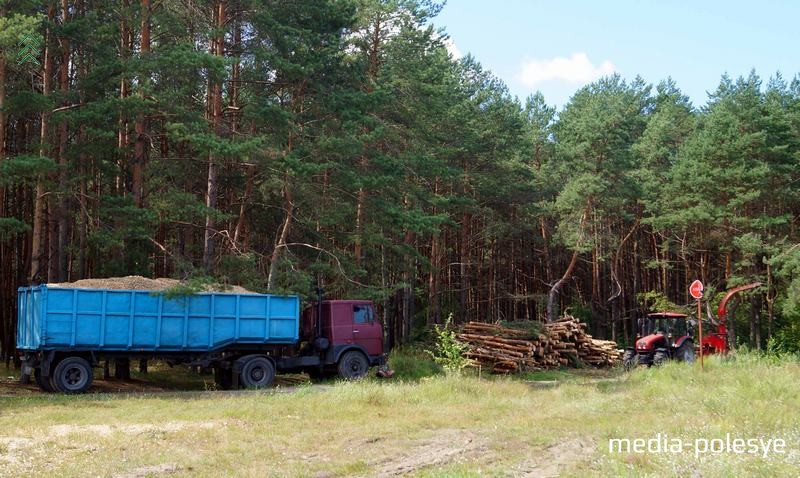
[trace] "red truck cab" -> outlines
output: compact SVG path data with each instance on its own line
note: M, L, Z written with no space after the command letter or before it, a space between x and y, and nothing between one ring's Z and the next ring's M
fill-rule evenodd
M320 366L318 375L323 376L335 366L337 374L345 378L362 376L370 366L385 364L383 327L378 319L372 301L362 300L324 300L312 304L304 310L301 320L301 342L305 342L309 352L320 356Z

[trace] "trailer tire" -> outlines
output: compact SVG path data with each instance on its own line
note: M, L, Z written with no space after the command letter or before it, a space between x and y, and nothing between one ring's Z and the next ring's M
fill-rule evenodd
M341 378L349 380L359 379L363 377L368 373L369 367L369 362L367 358L362 352L355 350L351 350L344 353L341 357L338 364L338 373Z
M246 388L263 388L271 386L275 377L275 368L272 362L268 359L262 356L256 356L244 362L240 375L240 384Z
M52 377L43 377L41 374L41 369L37 367L34 372L34 378L36 383L42 391L52 393L56 391L53 387L51 380Z
M56 391L63 393L72 394L83 393L91 386L93 378L93 370L89 362L83 358L73 356L61 360L56 366L52 374L52 384Z

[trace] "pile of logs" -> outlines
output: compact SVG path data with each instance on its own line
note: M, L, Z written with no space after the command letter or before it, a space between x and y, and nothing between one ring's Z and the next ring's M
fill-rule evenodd
M611 367L619 361L620 356L616 342L594 339L586 331L586 324L568 316L552 323L544 324L541 333L533 333L528 331L491 324L472 322L467 323L457 338L470 346L464 354L478 365L495 373L508 373L520 371L540 370L568 365L577 366L582 363L597 367Z

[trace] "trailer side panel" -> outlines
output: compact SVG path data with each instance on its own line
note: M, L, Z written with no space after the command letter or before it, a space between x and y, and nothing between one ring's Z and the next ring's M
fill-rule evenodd
M203 352L217 350L233 344L292 344L298 342L299 318L299 298L295 296L283 296L256 294L205 293L172 298L150 291L57 288L42 286L21 288L19 292L20 306L18 344L19 350L74 350L156 352Z

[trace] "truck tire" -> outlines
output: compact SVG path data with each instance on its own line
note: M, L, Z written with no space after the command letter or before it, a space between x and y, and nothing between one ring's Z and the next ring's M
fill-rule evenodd
M638 357L635 351L631 350L625 350L622 360L623 369L626 371L630 371L638 366Z
M261 356L257 356L248 360L243 364L239 382L244 388L263 388L271 386L275 377L275 367L269 359Z
M668 355L664 350L659 350L654 353L652 364L653 365L658 367L664 365L669 359Z
M675 354L678 359L682 361L690 364L694 363L695 359L695 352L693 343L687 340L679 347Z
M340 358L338 365L338 373L341 378L351 380L361 378L367 374L369 369L369 362L367 358L362 352L355 350L351 350L344 353Z
M51 377L43 377L41 374L41 369L37 367L34 372L34 377L36 383L42 391L50 393L56 392L51 382Z
M52 384L57 392L72 394L83 393L91 386L93 378L93 370L88 361L80 357L68 357L57 364L52 374Z

